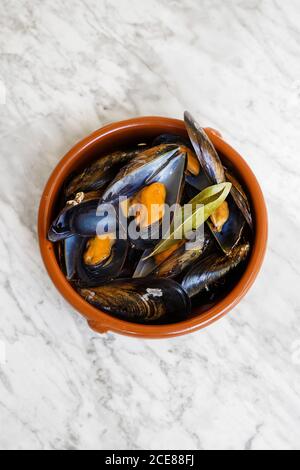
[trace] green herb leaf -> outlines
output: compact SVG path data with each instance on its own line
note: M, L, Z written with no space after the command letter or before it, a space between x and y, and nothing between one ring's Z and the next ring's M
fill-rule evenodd
M180 240L187 238L187 235L193 231L198 229L218 208L226 199L231 189L232 184L227 182L211 186L205 189L193 199L183 208L175 213L173 222L167 237L160 242L146 259L150 258L169 249Z

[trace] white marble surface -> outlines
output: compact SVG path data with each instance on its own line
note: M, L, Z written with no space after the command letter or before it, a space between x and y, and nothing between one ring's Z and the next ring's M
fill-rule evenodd
M0 0L0 266L0 449L19 449L300 449L300 251L299 247L300 149L300 0L144 0L75 0L64 4L56 0ZM48 278L41 262L37 244L36 219L40 195L51 170L71 145L106 122L141 115L164 115L180 117L186 107L205 125L216 127L246 158L260 180L268 203L270 222L269 250L264 267L255 285L244 301L226 318L202 332L169 341L143 341L112 335L96 336L59 295Z

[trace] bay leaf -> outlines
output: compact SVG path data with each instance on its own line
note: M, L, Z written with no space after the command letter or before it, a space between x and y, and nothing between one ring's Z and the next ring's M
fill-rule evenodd
M150 255L145 258L146 259L150 258L167 250L184 238L194 230L199 229L219 206L225 201L231 189L232 184L228 182L225 182L206 188L186 205L174 214L174 218L169 231L161 242L159 242Z

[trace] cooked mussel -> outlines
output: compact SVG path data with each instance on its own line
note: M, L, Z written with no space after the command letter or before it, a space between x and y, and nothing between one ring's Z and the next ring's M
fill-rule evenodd
M81 173L72 178L66 186L65 191L65 197L68 198L79 192L85 192L97 191L103 188L108 183L113 180L123 165L124 165L134 158L141 150L133 150L124 152L118 151L100 158L82 171Z
M100 192L92 192L88 193L80 192L75 195L76 196L72 199L67 200L63 208L58 215L54 221L51 225L48 234L48 239L52 242L58 242L66 239L75 234L71 232L70 225L70 221L72 218L74 213L79 209L76 208L82 204L86 207L88 206L88 203L95 202L99 202L100 197L102 193Z
M133 321L137 323L151 324L164 323L174 323L186 319L191 311L191 305L189 297L179 284L172 280L168 279L150 279L127 279L114 281L109 284L98 287L82 289L79 292L88 302L107 313L128 321Z
M165 260L163 254L155 256L157 266L152 275L162 278L176 278L182 274L186 269L194 263L201 257L202 257L210 245L212 241L211 237L205 235L204 239L197 243L192 243L193 247L189 247L189 242L182 245L175 251L169 256L165 253Z
M176 144L180 147L181 151L187 153L187 169L188 173L195 176L199 175L200 171L200 164L194 152L190 141L182 136L171 134L163 134L154 139L152 146L167 144Z
M201 166L209 180L214 183L222 183L226 181L226 176L224 167L216 150L203 128L197 123L190 113L186 111L184 117L187 131L197 156L198 156ZM245 201L244 197L238 189L233 185L231 193L235 203L236 204L251 228L253 227L252 217L249 205Z
M52 224L48 232L48 240L54 243L64 240L67 238L72 236L72 232L70 231L70 227L69 222L70 212L73 206L68 206L63 209L55 220Z
M180 202L184 180L184 173L186 162L186 156L179 153L173 157L167 165L149 181L147 185L138 192L131 201L129 209L129 216L133 210L134 219L129 227L129 236L133 245L140 250L153 246L164 236L164 232L168 229L172 214L164 212L166 207L171 208Z
M184 115L185 123L188 134L193 146L197 156L198 156L201 166L209 180L215 184L222 183L226 181L224 168L221 161L219 156L210 140L204 130L194 119L189 112L186 111Z
M225 254L229 254L232 249L240 242L247 221L249 221L250 208L245 194L238 182L229 172L226 172L218 155L212 144L204 131L193 119L187 112L185 116L187 127L194 144L195 150L198 145L198 156L205 171L196 176L190 176L186 178L188 187L199 191L208 185L210 181L229 180L232 184L231 193L227 200L222 205L211 217L207 222L218 244ZM237 205L237 200L239 200L239 205ZM243 210L240 209L243 205Z
M127 240L116 239L114 234L108 234L101 236L97 236L88 240L83 238L78 254L76 266L76 274L80 285L89 287L98 286L102 283L117 278L120 274L123 268L127 256L128 248L128 244Z
M67 279L74 282L78 285L83 286L96 286L105 281L109 281L119 276L122 270L126 259L128 247L128 242L125 240L116 239L114 235L110 234L106 234L101 236L96 236L92 238L84 238L77 235L73 235L62 242L63 246L63 251L60 257L60 263L63 270L66 274Z
M180 240L170 248L163 252L155 256L151 257L151 250L146 250L137 266L134 275L135 278L145 277L150 275L153 277L172 278L176 278L180 275L201 256L206 252L208 248L212 243L212 238L209 231L207 229L204 233L200 232L196 232L191 236L189 241L185 240Z
M96 235L100 236L109 233L117 233L118 217L118 208L111 205L105 205L98 202L100 201L90 201L75 207L70 217L69 222L70 229L72 233L77 234L83 237L92 237Z
M190 297L194 297L221 280L235 269L244 261L245 261L250 251L250 243L245 243L234 248L229 256L221 255L217 252L212 253L195 263L189 271L184 277L181 284L183 288L188 294Z
M210 229L219 246L225 254L229 254L234 247L238 245L241 240L246 224L245 218L234 202L231 193L227 199L211 217L207 222Z
M178 145L173 145L162 145L148 149L137 156L127 165L121 170L115 179L106 190L102 198L102 203L113 203L119 200L120 197L130 198L135 195L152 181L152 183L170 161L176 156L181 153Z
M48 239L53 242L64 240L74 235L77 235L83 237L90 237L116 231L117 223L118 209L111 206L104 206L99 203L99 198L95 199L87 200L75 205L69 205L65 207L51 226L48 233Z
M127 218L131 219L128 229L128 235L134 247L141 250L156 243L163 234L163 221L168 221L171 215L165 212L166 207L172 207L180 202L181 195L184 182L184 172L186 164L186 153L181 151L177 145L162 145L146 151L141 154L122 170L116 179L104 194L102 202L108 205L108 201L120 206L120 211L123 220L119 220L120 228L127 226Z
M235 203L232 196L232 187L231 192L227 199L210 218L207 223L212 233L218 244L224 253L228 254L240 241L245 227L246 221L242 213ZM197 177L191 176L186 178L188 193L190 196L202 190L210 184L208 179L204 173L202 171ZM234 177L228 173L225 173L229 176L228 181L238 186L240 191L244 195L242 188Z

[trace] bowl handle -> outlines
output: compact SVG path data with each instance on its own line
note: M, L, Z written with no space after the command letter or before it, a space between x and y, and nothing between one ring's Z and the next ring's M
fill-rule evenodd
M205 129L209 130L212 134L213 134L221 138L223 138L222 134L220 133L221 132L213 128L209 127Z
M89 322L88 320L88 325L89 325L91 329L97 333L104 334L108 332L109 330L107 326L102 323L90 320Z

